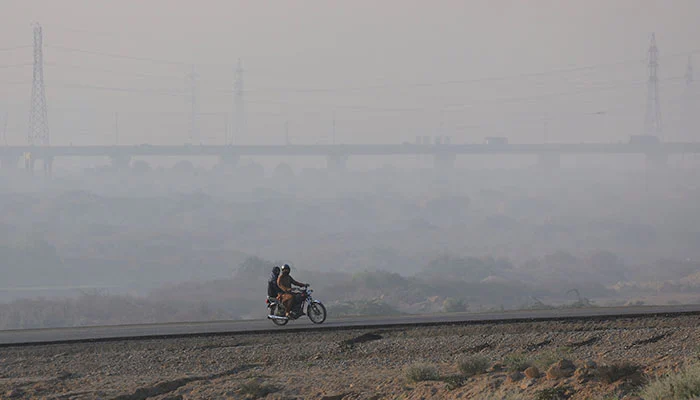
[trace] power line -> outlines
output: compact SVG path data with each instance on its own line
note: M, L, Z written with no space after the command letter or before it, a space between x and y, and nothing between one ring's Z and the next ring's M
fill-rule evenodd
M77 69L91 71L109 73L121 75L133 76L145 78L153 78L176 79L181 79L181 77L170 75L148 74L136 72L121 71L112 69L97 68L71 64L56 63L52 62L48 62L44 65L51 67L61 67Z
M178 97L184 97L186 93L180 92L171 92L163 90L141 89L101 86L84 84L68 83L63 84L55 85L50 85L50 87L57 87L69 89L88 89L104 91L110 91L132 93L151 94L167 96Z
M354 91L374 90L396 88L404 88L427 87L461 84L482 83L507 80L560 74L565 73L577 72L624 65L632 63L642 63L645 59L636 59L632 60L627 60L611 63L604 63L592 65L576 67L554 69L545 71L481 78L432 82L406 83L402 84L392 83L353 87L317 88L306 89L298 88L265 88L250 90L245 92L279 92L302 93L322 93L331 92Z
M144 57L140 57L118 54L108 53L102 52L69 47L56 45L46 46L51 49L57 49L62 51L95 55L106 57L123 59L127 59L135 61L139 61L157 63L162 64L179 65L183 66L188 64L183 62L170 60L159 59Z
M10 64L0 65L0 68L12 68L30 66L34 64L32 63L23 63L19 64Z
M30 48L33 46L31 45L18 45L20 46L16 46L4 48L0 48L0 51L12 51L22 49Z

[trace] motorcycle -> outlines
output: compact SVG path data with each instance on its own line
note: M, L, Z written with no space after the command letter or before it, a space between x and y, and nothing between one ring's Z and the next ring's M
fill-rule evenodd
M280 326L286 325L290 320L294 320L306 314L312 322L316 324L320 324L324 322L326 318L326 310L324 305L320 301L312 299L313 290L306 287L294 293L300 297L299 301L291 312L289 317L286 316L286 310L283 304L277 298L271 297L267 297L266 302L269 312L267 318L277 325Z

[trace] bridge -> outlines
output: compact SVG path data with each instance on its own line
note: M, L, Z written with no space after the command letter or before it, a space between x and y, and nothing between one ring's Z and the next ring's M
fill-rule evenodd
M560 155L585 154L636 154L646 156L649 162L661 164L665 163L669 155L678 154L700 154L700 142L651 142L649 143L577 143L519 144L498 143L474 144L353 144L323 145L147 145L81 146L8 146L0 147L0 159L4 168L15 168L23 158L26 169L34 170L35 160L42 160L45 172L50 173L54 159L61 157L109 157L115 167L127 167L132 157L155 156L179 156L183 157L206 156L219 157L222 162L235 165L242 156L314 156L327 157L328 168L343 169L350 156L426 155L433 156L436 167L449 167L453 166L457 156L478 155L532 155L540 157L540 164L551 167L558 167Z

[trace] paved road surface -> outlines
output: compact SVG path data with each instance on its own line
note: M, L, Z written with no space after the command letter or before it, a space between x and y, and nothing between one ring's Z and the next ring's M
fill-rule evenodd
M582 318L653 315L657 314L700 313L700 305L675 305L669 306L602 307L598 308L579 309L516 311L491 313L463 313L380 317L330 318L321 325L314 325L305 317L295 321L291 321L284 327L275 326L272 322L266 319L256 320L130 325L48 329L14 330L0 331L0 346L112 340L142 338L183 337L187 336L246 333L258 333L288 331L297 331L307 329L340 329L370 327L381 327L422 324L476 323L480 322Z

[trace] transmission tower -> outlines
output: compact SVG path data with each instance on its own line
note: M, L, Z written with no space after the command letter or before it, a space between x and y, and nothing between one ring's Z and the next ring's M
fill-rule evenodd
M198 131L198 116L197 93L197 82L198 76L195 70L195 66L192 64L191 71L187 76L187 79L190 85L190 98L189 96L190 114L189 138L190 144L196 144L199 138Z
M49 129L47 113L47 105L45 93L43 67L43 35L41 25L35 24L33 30L34 40L33 81L30 105L30 117L29 124L28 141L30 145L38 145L47 146L50 144L49 135Z
M246 127L246 121L244 97L244 88L243 69L241 60L239 58L237 67L235 71L234 90L234 134L231 139L233 143L234 137L240 140L245 135Z
M648 67L649 71L646 116L645 119L645 133L648 135L660 136L662 131L662 122L658 83L658 51L655 38L655 34L651 35L651 43L649 49L649 60Z

